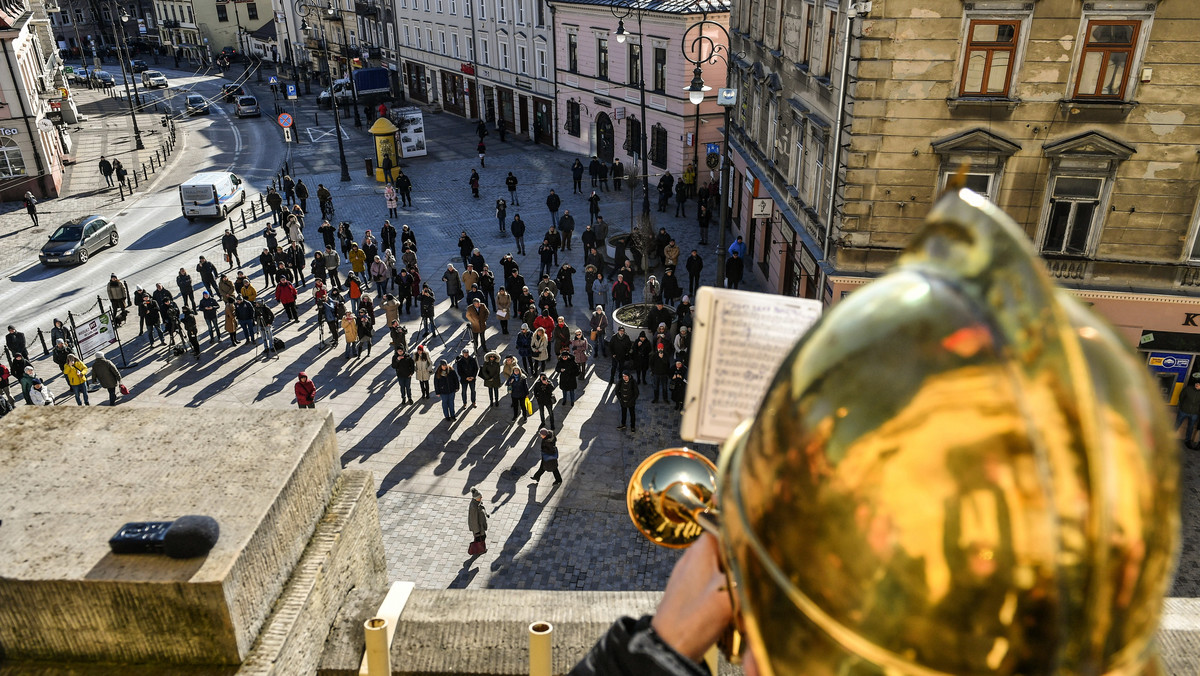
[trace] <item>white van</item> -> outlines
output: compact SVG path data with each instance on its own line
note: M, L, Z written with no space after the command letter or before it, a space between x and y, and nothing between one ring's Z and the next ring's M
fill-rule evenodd
M203 172L195 175L179 186L182 211L188 221L192 221L197 217L214 216L221 220L235 207L245 203L246 195L242 180L234 174L225 172Z

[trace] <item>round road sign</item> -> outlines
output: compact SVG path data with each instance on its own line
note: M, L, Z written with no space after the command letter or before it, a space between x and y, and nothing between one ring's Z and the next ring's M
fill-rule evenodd
M286 112L280 114L277 119L278 123L283 127L288 127L292 126L293 122L292 116Z

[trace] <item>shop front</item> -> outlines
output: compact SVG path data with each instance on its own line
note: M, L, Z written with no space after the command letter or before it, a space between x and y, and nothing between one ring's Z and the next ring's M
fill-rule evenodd
M440 71L441 83L442 105L446 111L466 117L466 103L463 84L463 78L461 74L444 70Z
M517 128L516 125L517 119L515 113L514 94L513 90L502 87L498 87L499 103L500 114L507 131L515 133Z
M426 69L423 65L409 61L405 61L403 65L403 75L409 97L417 101L424 103L429 103L428 87L427 82Z
M554 146L553 104L550 100L533 97L534 137L535 143Z

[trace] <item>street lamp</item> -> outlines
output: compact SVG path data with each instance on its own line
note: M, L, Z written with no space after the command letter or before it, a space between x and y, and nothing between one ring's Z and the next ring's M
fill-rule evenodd
M646 97L644 77L644 53L639 53L638 70L637 74L640 97L639 105L640 111L641 154L643 198L643 216L648 217L650 213L648 157ZM618 44L624 44L628 36L635 35L642 38L642 11L633 7L628 0L615 0L610 6L610 11L618 20L618 26L614 33ZM623 20L632 14L637 22L638 30L636 34L628 32L625 28Z
M723 284L726 258L726 231L729 219L730 164L728 156L730 125L730 108L736 103L737 91L727 86L732 82L733 63L729 49L729 37L727 29L719 23L708 19L706 12L701 15L701 20L686 29L680 46L685 59L694 66L692 82L685 88L690 102L697 106L697 136L695 142L698 148L699 105L703 102L705 96L712 88L704 84L701 66L706 63L724 62L726 66L726 88L721 90L717 102L724 108L723 141L721 152L721 179L717 275L718 281ZM704 33L707 27L715 27L726 40L723 45ZM699 33L690 41L687 37L695 30Z
M335 129L340 161L341 175L340 180L348 183L351 179L345 153L337 101L331 78L330 83L330 96L335 124ZM296 4L296 11L302 18L300 29L304 31L313 30L305 18L316 7L307 0L299 0ZM323 58L325 71L329 73L328 41L327 43L324 21L317 19L320 30ZM330 18L337 13L333 5L329 4L326 8L318 8Z
M124 30L120 24L114 22L114 29L117 37L118 57L120 62L131 119L135 137L135 148L141 150L145 148L138 125L136 115L135 99L139 98L131 64L129 62L127 46L125 41ZM115 2L110 2L109 4L122 23L127 22L130 17L125 9L117 6ZM130 94L130 81L133 81L133 95ZM125 76L128 68L128 77Z

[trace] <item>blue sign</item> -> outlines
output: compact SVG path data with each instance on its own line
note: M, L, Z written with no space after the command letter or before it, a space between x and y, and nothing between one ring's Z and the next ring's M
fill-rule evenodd
M706 143L706 153L711 154L720 154L720 145L717 143Z
M293 84L286 84L286 99L296 99L298 94L296 86Z
M278 84L278 80L276 76L273 75L269 77L268 82L271 85L276 85Z

